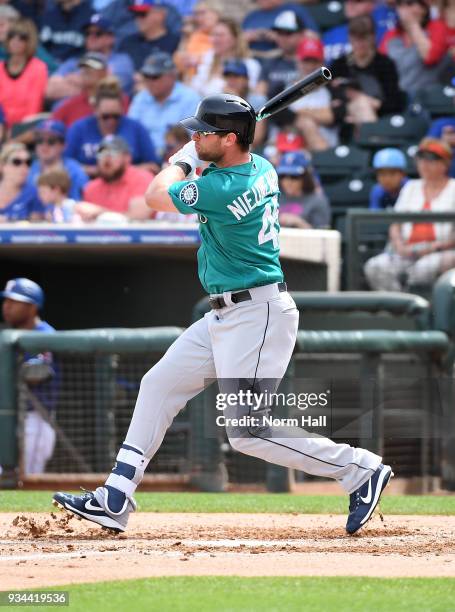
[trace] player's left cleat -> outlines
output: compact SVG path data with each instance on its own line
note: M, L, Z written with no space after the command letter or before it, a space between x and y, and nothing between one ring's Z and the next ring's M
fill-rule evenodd
M53 495L53 504L66 510L81 518L85 519L100 525L103 529L108 529L117 533L124 532L127 524L129 513L136 510L136 504L132 498L128 498L122 493L109 487L100 487L94 492L84 490L83 495L73 495L69 493L58 492ZM115 496L120 498L121 505L117 505L118 507L111 508L112 504L111 499L115 503ZM111 502L108 506L108 501Z
M391 467L386 465L381 464L371 478L358 489L350 494L349 516L347 520L346 529L347 533L352 535L365 525L372 515L379 501L381 495L393 475Z

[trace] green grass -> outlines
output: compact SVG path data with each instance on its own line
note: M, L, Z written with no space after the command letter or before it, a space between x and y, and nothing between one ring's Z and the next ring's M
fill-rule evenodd
M420 578L398 579L337 577L226 577L205 576L201 577L170 577L90 584L71 585L67 587L58 587L58 590L70 590L70 612L82 611L87 612L105 610L114 611L133 610L137 612L147 611L174 612L229 612L291 612L295 611L328 612L358 611L393 612L423 610L427 612L454 610L455 592L455 580L446 578Z
M345 514L347 510L348 496L331 496L279 494L220 493L138 493L136 497L141 511L156 512L193 512L202 513L206 512L247 513L302 513ZM387 514L422 514L455 515L455 495L453 496L385 496L381 502L381 509ZM0 512L44 512L52 509L51 503L52 491L0 491Z

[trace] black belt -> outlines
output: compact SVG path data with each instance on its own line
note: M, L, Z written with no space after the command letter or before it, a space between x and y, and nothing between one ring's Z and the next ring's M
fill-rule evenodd
M246 301L252 300L252 296L248 290L237 292L231 294L231 301L235 304ZM226 307L227 305L222 295L221 297L213 297L209 298L209 304L211 308L217 310ZM287 291L287 286L285 282L278 283L278 288L279 292L283 292Z

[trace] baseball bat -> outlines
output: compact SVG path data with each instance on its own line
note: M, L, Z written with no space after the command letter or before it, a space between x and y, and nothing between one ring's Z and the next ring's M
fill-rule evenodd
M260 121L269 117L279 112L287 107L293 102L302 97L307 95L317 88L328 83L332 79L332 75L329 69L324 66L314 71L299 81L290 86L266 102L264 106L256 113L256 120Z

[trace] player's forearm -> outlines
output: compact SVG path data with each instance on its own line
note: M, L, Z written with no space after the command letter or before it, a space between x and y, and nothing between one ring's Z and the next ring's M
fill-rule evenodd
M171 165L158 173L151 182L145 194L145 199L148 206L154 210L168 212L178 212L168 192L168 188L174 183L186 179L183 169L175 165Z

